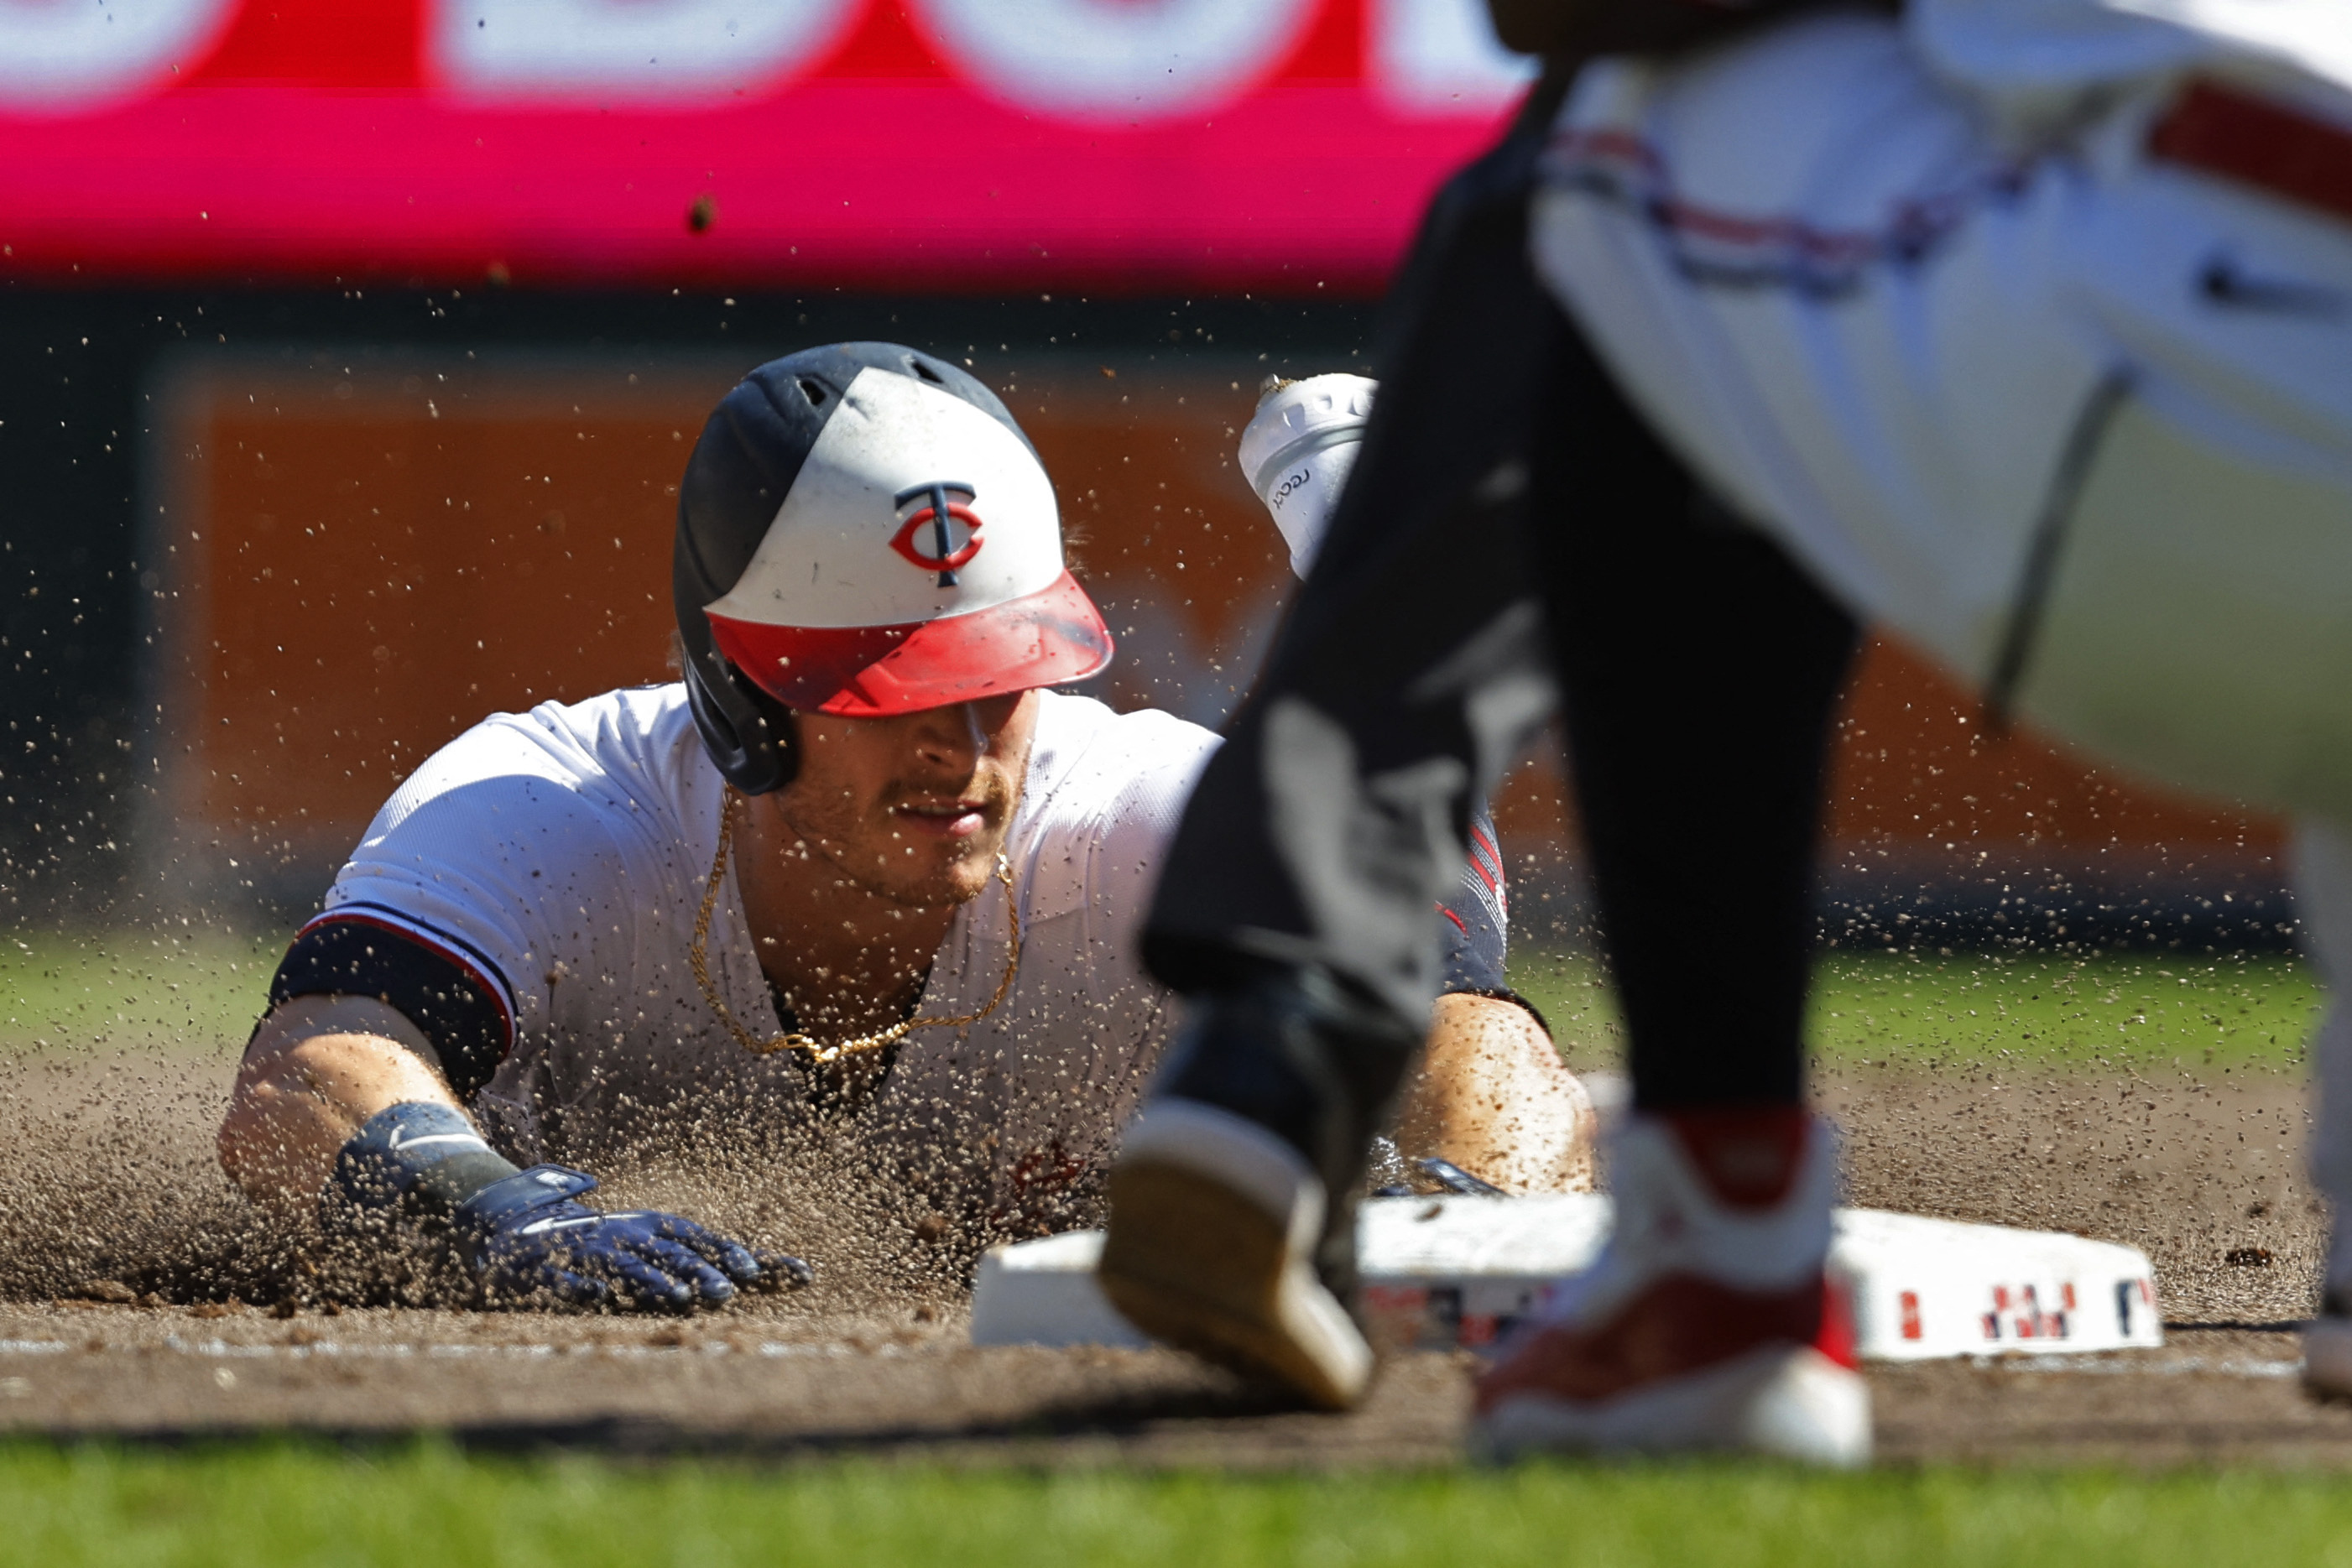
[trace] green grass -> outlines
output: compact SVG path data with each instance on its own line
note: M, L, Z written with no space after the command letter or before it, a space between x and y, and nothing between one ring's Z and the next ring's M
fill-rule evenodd
M68 1565L482 1563L584 1568L596 1564L2116 1564L2352 1563L2352 1489L2331 1478L2255 1473L2136 1475L1936 1470L1822 1477L1760 1466L1530 1467L1512 1471L1270 1479L1106 1472L943 1471L853 1462L767 1470L727 1464L471 1460L430 1444L357 1457L284 1445L175 1454L0 1447L0 1492L11 1504L0 1562Z
M231 1051L243 1045L259 1011L286 937L234 936L194 928L83 934L24 931L0 936L0 1052L127 1051L193 1055Z
M1832 1061L2137 1067L2299 1063L2322 994L2304 963L2284 956L2223 958L2132 954L2087 956L1839 953L1818 963L1810 1032L1817 1055ZM81 935L27 932L0 936L0 1051L122 1050L201 1055L228 1052L242 1045L257 1014L285 937L161 930ZM1573 1066L1612 1066L1621 1056L1621 1019L1599 965L1589 956L1522 949L1513 963L1512 982L1545 1012Z
M2323 998L2309 967L2284 955L2224 958L2141 954L2066 956L1834 953L1818 961L1808 1031L1817 1058L1830 1061L1919 1066L1977 1062L2023 1067L2149 1068L2299 1064ZM1589 957L1524 953L1513 966L1513 982L1545 1012L1572 1066L1611 1066L1620 1058L1621 1019L1598 964Z

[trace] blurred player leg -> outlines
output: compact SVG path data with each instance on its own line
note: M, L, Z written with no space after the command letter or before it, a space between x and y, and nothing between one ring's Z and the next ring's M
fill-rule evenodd
M1510 1193L1589 1191L1594 1186L1596 1115L1585 1088L1566 1066L1541 1015L1511 990L1508 967L1509 880L1488 810L1482 804L1470 823L1471 850L1456 896L1438 908L1449 928L1442 984L1417 1071L1412 1074L1393 1128L1399 1152L1408 1158L1438 1158L1491 1186ZM1303 579L1309 571L1358 452L1378 382L1353 373L1325 373L1290 382L1269 376L1237 446L1240 467L1288 546L1293 570Z
M2312 1175L2337 1220L2323 1274L2320 1311L2305 1335L2305 1381L2311 1392L2332 1398L2352 1397L2352 1251L2346 1247L2341 1218L2352 1212L2352 1007L2346 1006L2345 987L2352 981L2352 835L2337 823L2307 820L2299 823L2293 848L2294 877L2305 945L2334 996L2313 1045L2318 1099L2312 1145Z
M1866 1403L1851 1371L1816 1354L1833 1160L1825 1137L1798 1111L1805 884L1822 735L1854 630L1772 547L1722 518L1526 287L1515 211L1491 195L1481 222L1458 224L1442 270L1417 257L1417 329L1381 404L1329 540L1257 695L1195 797L1155 909L1151 961L1193 998L1187 1030L1115 1169L1103 1284L1124 1312L1154 1333L1339 1405L1360 1391L1370 1360L1344 1312L1363 1144L1408 1055L1431 991L1426 904L1457 871L1465 791L1485 787L1540 711L1525 602L1508 596L1533 569L1592 578L1560 608L1596 618L1559 644L1607 926L1622 922L1689 961L1679 975L1643 969L1631 982L1643 1158L1629 1163L1636 1218L1665 1227L1701 1200L1721 1212L1678 1252L1618 1249L1620 1295L1647 1322L1665 1304L1667 1409L1627 1404L1622 1364L1603 1393L1626 1440L1688 1441L1695 1376L1700 1423L1797 1454L1844 1458L1866 1444ZM1498 442L1542 402L1547 375L1560 386L1529 469ZM1511 373L1465 376L1484 399L1464 398L1444 360L1489 346ZM1533 374L1521 357L1533 342L1549 362Z
M1608 1152L1618 1223L1604 1255L1480 1385L1480 1432L1490 1448L1739 1447L1832 1463L1866 1455L1870 1419L1843 1312L1824 1280L1837 1163L1829 1130L1803 1112L1802 1011L1810 961L1809 894L1827 730L1856 639L1856 625L1770 542L1725 514L1658 441L1578 341L1565 347L1537 471L1537 495L1576 498L1538 521L1576 786L1610 961L1627 1020L1635 1107Z
M1347 1308L1354 1289L1354 1217L1371 1136L1386 1121L1426 1028L1440 980L1440 940L1432 906L1458 885L1469 817L1552 707L1553 691L1518 515L1528 497L1526 441L1558 316L1527 267L1524 193L1539 131L1559 98L1541 89L1511 139L1452 182L1434 204L1390 308L1404 336L1381 356L1386 375L1356 468L1259 685L1192 797L1158 893L1145 948L1153 971L1187 996L1185 1025L1112 1170L1110 1225L1100 1279L1112 1301L1147 1332L1336 1406L1353 1402L1369 1380L1372 1356Z
M1596 1288L1489 1384L1496 1444L1587 1442L1611 1447L1734 1442L1812 1458L1851 1460L1867 1447L1867 1409L1822 1281L1835 1161L1826 1134L1800 1109L1808 883L1822 744L1856 629L1772 544L1725 517L1642 424L1583 348L1562 332L1530 482L1528 553L1555 591L1551 621L1604 931L1617 964L1633 1047L1637 1116L1622 1139L1617 1183L1629 1232L1593 1277ZM1182 1051L1121 1156L1105 1278L1117 1301L1157 1332L1335 1399L1286 1365L1317 1365L1317 1347L1340 1341L1342 1278L1327 1271L1318 1296L1302 1281L1307 1214L1345 1188L1317 1184L1298 1127L1355 1103L1346 1073L1370 1055L1333 1005L1322 1017L1203 988ZM1238 1274L1261 1281L1255 1349L1201 1335L1186 1296ZM1264 928L1235 927L1227 961L1258 943L1256 997L1311 996L1338 964L1283 969ZM1255 1207L1294 1228L1249 1256L1182 1238L1183 1214L1214 1218L1220 1238ZM1348 694L1348 745L1393 749L1402 728L1362 689ZM1363 887L1316 886L1328 863L1297 859L1297 907L1328 909ZM1178 856L1163 886L1162 917L1214 862ZM1263 759L1240 779L1278 776L1297 737L1259 735ZM1288 934L1299 952L1320 941L1360 959L1338 919ZM1187 835L1249 831L1206 815L1197 796ZM1364 786L1343 774L1315 781L1335 800ZM1475 758L1457 729L1450 758L1465 777ZM1389 702L1409 708L1412 679L1389 682ZM1282 679L1268 680L1260 702L1296 700ZM1399 919L1427 895L1398 889ZM1290 1270L1286 1290L1255 1271Z

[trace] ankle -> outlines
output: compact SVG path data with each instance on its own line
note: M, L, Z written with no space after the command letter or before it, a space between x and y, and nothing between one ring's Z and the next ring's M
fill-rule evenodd
M1317 967L1265 971L1244 987L1194 995L1186 998L1186 1017L1154 1092L1218 1103L1274 1126L1340 1104L1383 1107L1393 1098L1421 1040L1420 1032Z
M1657 1121L1672 1132L1701 1179L1717 1200L1734 1210L1766 1210L1786 1202L1804 1167L1813 1120L1802 1107L1790 1104L1684 1108L1652 1113Z
M1304 967L1265 972L1243 988L1189 997L1185 1020L1150 1091L1152 1101L1182 1100L1212 1106L1255 1124L1290 1145L1315 1172L1330 1197L1332 1224L1338 1227L1352 1213L1373 1137L1386 1120L1420 1039L1419 1032L1318 969Z

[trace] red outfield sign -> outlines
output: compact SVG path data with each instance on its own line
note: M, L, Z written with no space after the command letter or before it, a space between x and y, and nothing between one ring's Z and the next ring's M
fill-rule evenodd
M447 283L798 284L967 290L1064 284L1102 288L1370 289L1386 277L1435 182L1488 138L1528 74L1496 47L1474 0L0 0L0 277L85 280L192 277Z

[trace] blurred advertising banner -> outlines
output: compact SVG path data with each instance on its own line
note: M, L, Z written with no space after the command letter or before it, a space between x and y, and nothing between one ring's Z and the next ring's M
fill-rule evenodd
M97 279L188 277L423 284L827 285L957 292L1040 287L1369 291L1380 286L1435 183L1488 138L1531 74L1495 42L1480 0L0 0L0 277Z

